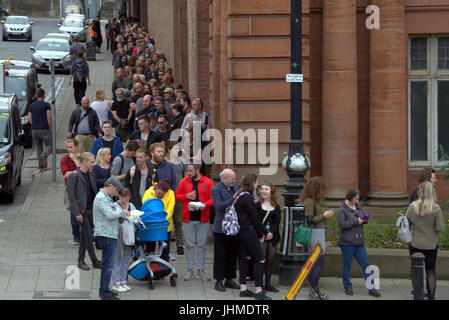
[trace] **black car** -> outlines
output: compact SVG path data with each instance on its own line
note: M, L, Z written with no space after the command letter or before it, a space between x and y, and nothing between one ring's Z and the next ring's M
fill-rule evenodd
M14 201L16 185L17 186L21 185L21 177L24 154L25 135L21 134L17 95L11 94L0 94L0 198L5 199L10 202Z
M11 94L15 93L18 99L20 115L22 127L26 136L26 141L25 148L32 148L32 140L31 125L27 121L27 117L31 103L36 102L36 92L39 87L37 72L34 66L31 62L14 60L0 60L5 66L6 71L5 84L5 92Z

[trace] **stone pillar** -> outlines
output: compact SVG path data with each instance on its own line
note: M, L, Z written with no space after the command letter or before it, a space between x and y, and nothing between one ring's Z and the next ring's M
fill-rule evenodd
M342 0L340 1L324 1L323 20L323 62L322 85L322 174L328 184L328 191L325 197L325 204L332 206L339 206L349 188L358 187L358 130L357 77L356 0Z
M408 160L407 151L407 77L405 19L405 0L376 0L372 2L380 8L380 30L371 30L370 39L370 110L369 114L370 132L370 186L367 205L372 206L407 206L408 202L407 183Z

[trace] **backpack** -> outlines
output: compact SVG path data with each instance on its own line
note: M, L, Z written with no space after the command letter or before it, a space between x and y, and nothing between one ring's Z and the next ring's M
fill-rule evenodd
M398 236L401 242L410 243L412 240L412 235L410 223L407 217L408 215L408 209L407 212L405 216L401 213L399 213L399 218L397 219L396 226L398 229Z
M83 82L87 79L86 78L83 71L83 64L78 63L76 64L75 65L75 70L73 74L73 81L77 83Z
M242 193L238 195L231 205L226 208L225 214L222 223L222 230L225 235L229 235L234 236L238 234L240 229L240 225L239 225L237 213L235 208L235 204L240 197L244 194L250 194L247 192L242 192Z

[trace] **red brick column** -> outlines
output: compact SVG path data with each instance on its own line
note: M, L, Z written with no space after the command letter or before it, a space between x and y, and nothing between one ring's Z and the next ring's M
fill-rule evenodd
M340 1L324 1L323 20L323 62L322 85L322 144L321 148L322 156L322 176L328 181L328 191L325 198L328 205L339 205L349 188L358 187L358 143L357 66L356 15L356 0L342 0Z
M366 203L371 206L404 206L408 205L407 180L408 161L407 152L407 81L406 46L407 40L405 32L405 11L404 6L405 0L376 0L372 3L380 8L380 30L371 30L370 57L370 156L370 190L368 194L369 201Z

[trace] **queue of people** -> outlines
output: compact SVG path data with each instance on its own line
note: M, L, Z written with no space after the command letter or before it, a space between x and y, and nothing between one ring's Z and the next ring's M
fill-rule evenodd
M133 247L125 244L121 236L121 223L126 220L132 210L138 210L147 199L160 198L164 204L168 223L168 243L174 236L178 255L186 254L186 270L184 282L196 278L206 282L215 279L215 290L223 293L227 289L240 290L240 297L253 297L259 300L269 300L268 292L280 292L272 283L273 261L281 238L279 228L282 213L277 200L275 186L267 181L259 184L257 174L246 174L237 185L237 174L228 167L219 174L220 180L216 185L207 175L207 165L190 163L194 156L184 158L173 156L185 152L178 144L181 135L191 135L193 122L200 121L202 134L211 128L210 114L204 111L204 103L200 98L191 99L180 84L174 85L173 71L169 67L164 53L156 51L154 41L145 28L125 20L113 20L107 27L107 43L113 53L112 64L115 71L115 78L112 83L112 98L106 96L103 90L97 90L92 105L86 96L77 96L81 105L72 112L66 141L67 155L61 159L61 169L66 182L70 207L73 244L79 245L78 267L83 270L90 270L84 259L87 250L94 268L101 268L99 296L103 299L118 299L117 294L131 290L126 281L127 268L132 255ZM435 177L430 174L433 183L422 181L410 205L408 218L413 227L414 240L410 245L410 254L419 251L426 255L427 288L429 299L434 299L436 286L435 265L437 249L436 233L445 230L440 209L436 202L434 187ZM342 272L345 294L353 295L350 273L353 257L357 260L367 278L368 257L364 243L363 226L369 222L360 204L360 191L351 188L337 211L337 221L341 231L338 243L343 257ZM307 183L300 198L304 206L306 224L314 226L311 243L312 249L319 240L323 250L308 278L316 289L309 292L309 299L329 299L328 295L319 289L319 281L325 261L326 244L325 233L326 220L334 216L334 210L322 210L321 203L327 190L326 181L321 177L312 177ZM222 220L231 206L235 208L240 228L238 236L225 235L222 228ZM208 275L205 267L208 235L212 225L214 245L213 277ZM163 249L161 258L168 262L174 259L169 245ZM157 244L147 242L146 253L153 253ZM248 278L254 278L255 292L247 288ZM102 261L97 258L93 243L102 251ZM379 297L380 293L374 289L369 289L370 296ZM234 281L237 277L237 264L239 272L238 284ZM209 141L202 141L201 148L205 147Z

